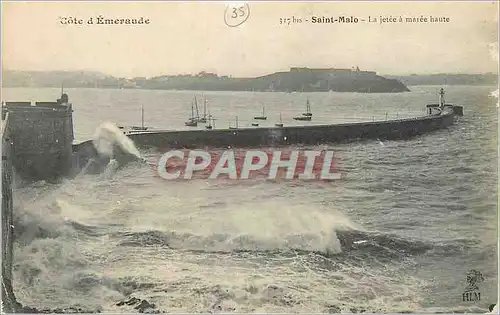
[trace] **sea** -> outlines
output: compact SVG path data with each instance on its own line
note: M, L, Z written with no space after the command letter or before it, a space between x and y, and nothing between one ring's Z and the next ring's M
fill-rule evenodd
M215 313L220 312L324 313L353 312L488 312L488 306L497 303L498 151L498 86L445 86L446 102L464 106L464 115L448 128L407 140L393 141L379 140L296 148L333 150L336 164L342 173L341 179L327 182L253 179L221 182L207 179L168 181L157 176L150 166L132 164L120 170L96 175L82 174L55 184L38 182L15 189L15 228L16 238L13 273L15 294L21 304L39 308L79 307L103 312L136 313L132 305L116 305L133 297L146 300L165 312ZM119 125L140 125L142 107L146 126L159 129L184 129L195 97L201 112L206 98L208 111L215 119L215 128L234 126L238 116L239 127L249 126L253 116L264 114L269 118L258 127L275 125L280 119L284 125L334 123L381 120L425 115L425 104L437 103L440 86L410 86L411 92L381 94L178 91L115 89L64 89L73 105L75 143L91 139L104 121ZM41 88L3 88L2 101L51 101L60 97L61 89ZM467 275L473 269L483 276L477 283L480 301L464 301L463 294L468 284ZM309 99L313 116L312 122L297 122L291 118L305 111ZM158 155L153 151L139 151L142 156L153 161Z

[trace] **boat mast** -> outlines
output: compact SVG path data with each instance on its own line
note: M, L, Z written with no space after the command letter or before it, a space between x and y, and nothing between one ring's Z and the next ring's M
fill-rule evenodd
M206 106L207 104L207 100L205 95L204 100L204 117L205 121L207 117L207 111L206 113L207 106Z
M200 119L199 118L199 110L198 108L196 96L195 95L194 99L196 110L196 118Z
M235 120L236 118L236 128L238 128L238 116L236 116Z

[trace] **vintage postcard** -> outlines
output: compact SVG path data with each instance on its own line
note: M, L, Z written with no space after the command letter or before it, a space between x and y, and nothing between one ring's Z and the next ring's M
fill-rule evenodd
M335 1L326 2L64 1L2 1L2 312L13 313L498 313L498 28L499 2L401 1L379 2Z

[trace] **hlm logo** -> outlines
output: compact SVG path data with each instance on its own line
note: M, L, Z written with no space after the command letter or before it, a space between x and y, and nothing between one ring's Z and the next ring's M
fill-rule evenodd
M481 293L480 295L478 284L484 281L484 278L480 272L476 270L471 270L467 273L467 277L466 279L467 283L467 287L465 289L463 294L462 295L462 300L465 302L471 302L480 301L481 299Z

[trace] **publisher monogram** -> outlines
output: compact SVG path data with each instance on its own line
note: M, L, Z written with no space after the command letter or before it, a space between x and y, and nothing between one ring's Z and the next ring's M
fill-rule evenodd
M484 281L484 279L483 275L479 271L472 269L467 274L466 280L467 284L467 285L462 295L462 301L465 302L473 302L480 301L481 299L481 294L479 290L478 284Z

